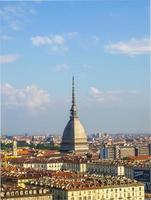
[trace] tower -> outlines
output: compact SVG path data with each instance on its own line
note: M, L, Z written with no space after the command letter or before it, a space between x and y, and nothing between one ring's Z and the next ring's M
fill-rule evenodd
M17 142L15 138L13 141L13 156L17 156Z
M54 141L54 137L52 136L50 136L50 147L54 147L55 146Z
M85 154L88 150L88 145L86 133L84 128L79 119L77 110L75 98L74 83L74 76L72 79L72 105L70 111L70 118L64 130L62 138L61 148L61 152L85 152Z

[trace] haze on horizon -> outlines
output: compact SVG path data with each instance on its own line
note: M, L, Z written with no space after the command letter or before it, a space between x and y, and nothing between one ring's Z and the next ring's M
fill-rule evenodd
M150 11L149 0L145 1L128 1L112 0L114 1L62 2L37 1L29 2L0 2L0 13L1 21L0 40L2 45L0 56L0 61L2 74L1 89L1 103L2 113L1 132L4 134L43 133L58 134L62 135L65 126L69 118L71 103L71 82L72 76L74 73L77 106L80 119L86 129L88 134L99 132L120 133L150 133L150 67L149 54L151 49L149 42L149 19Z

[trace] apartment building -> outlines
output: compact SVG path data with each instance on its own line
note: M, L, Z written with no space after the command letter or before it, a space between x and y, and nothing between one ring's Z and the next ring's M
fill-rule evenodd
M1 191L2 189L0 196L2 200L53 200L52 197L52 195L48 190L44 189L33 189L25 188L27 189L15 188L16 189L12 188L8 188L6 189L2 188Z
M110 161L102 161L98 162L92 163L87 163L87 172L97 174L111 175L114 176L124 176L125 172L124 170L124 166L123 165L116 162Z
M120 179L118 179L111 177L102 177L104 178L97 179L91 180L93 179L83 181L79 181L65 182L64 183L61 181L55 185L54 185L52 189L53 197L54 200L103 200L101 199L108 200L122 200L120 199L129 200L144 200L144 188L143 184L136 182L138 181L133 181L129 179L124 178Z

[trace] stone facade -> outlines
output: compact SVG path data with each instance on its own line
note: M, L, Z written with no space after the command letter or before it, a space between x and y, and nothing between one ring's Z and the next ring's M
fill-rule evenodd
M80 189L80 188L68 190L58 189L57 188L52 190L54 198L54 200L144 200L144 188L145 187L136 185L132 186L126 185L122 187L114 186L111 189L111 187L94 188L96 189L90 188Z
M1 194L1 199L4 200L52 200L52 194L45 189L17 189L19 190L3 191L2 189Z
M124 166L120 165L111 164L106 162L107 163L103 162L100 162L102 163L87 163L87 172L97 174L111 175L114 176L123 176L125 175L125 171Z

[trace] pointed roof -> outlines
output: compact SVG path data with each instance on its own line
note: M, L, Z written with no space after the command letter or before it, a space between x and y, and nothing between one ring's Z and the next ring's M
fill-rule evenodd
M70 111L70 115L71 113L70 118L72 118L78 117L77 109L76 105L75 96L74 81L74 75L72 78L72 105Z
M74 79L74 75L72 78L72 105L70 111L70 119L65 128L63 134L61 147L61 151L73 151L80 150L80 151L84 150L84 151L88 150L87 139L86 133L84 128L79 119L76 105L75 96Z

